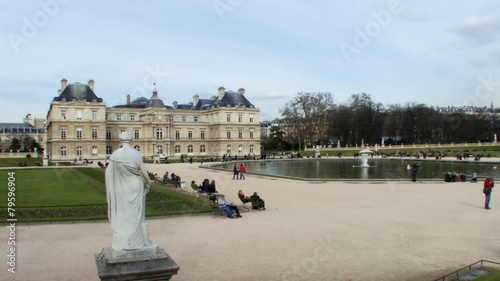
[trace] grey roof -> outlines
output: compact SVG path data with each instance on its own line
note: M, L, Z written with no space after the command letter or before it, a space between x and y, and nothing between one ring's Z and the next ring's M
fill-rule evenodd
M209 99L199 99L197 104L195 106L194 104L194 109L199 110L207 109L208 108L213 104L215 100Z
M44 133L46 129L42 128L37 128L26 122L27 123L0 123L0 133L20 133L18 134L27 133Z
M183 110L205 110L214 107L241 107L254 108L254 105L248 101L244 94L238 92L226 91L221 101L219 98L213 99L198 99L198 104L177 104L176 109ZM151 99L149 99L142 97L135 100L129 104L113 106L116 108L141 108L156 107L160 108L173 109L172 106L165 105L163 101L157 96L158 92L155 90Z
M116 108L145 108L149 100L150 99L148 99L144 97L141 97L136 99L129 104L113 106Z
M150 100L146 103L146 107L155 107L164 108L165 106L164 102L157 96L158 92L155 90L154 92L153 90L153 95Z
M96 96L92 89L87 85L82 84L78 82L68 84L59 96L52 99L55 101L65 101L82 100L88 102L103 102L103 99Z
M207 109L213 107L237 107L235 106L243 107L254 108L253 104L249 102L245 95L238 92L230 91L226 91L222 99L216 98L215 100L209 99L199 99L198 104L193 108L198 110L203 109Z
M250 103L243 94L236 92L230 91L226 91L224 96L223 97L220 101L216 100L216 104L217 102L223 106L225 105L234 106L253 107L253 104Z

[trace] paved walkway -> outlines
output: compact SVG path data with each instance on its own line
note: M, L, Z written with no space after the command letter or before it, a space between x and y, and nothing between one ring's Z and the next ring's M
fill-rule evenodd
M199 183L205 178L214 179L220 192L226 194L229 200L238 203L237 193L240 188L249 194L256 190L266 200L267 210L243 213L243 218L235 220L205 215L149 219L151 238L169 253L182 269L172 280L303 280L424 281L441 276L480 259L500 260L500 223L500 194L493 193L491 204L492 210L484 210L483 205L482 183L409 182L403 181L369 183L337 182L312 182L270 178L248 175L246 180L231 180L232 173L198 168L196 164L169 164L165 165L147 165L148 170L162 175L165 171L178 173L187 182L194 180ZM4 273L0 274L0 280L98 280L94 259L94 255L110 244L113 236L108 222L39 224L18 224L16 229L17 263L16 274L7 273L7 228L1 228L0 252L4 253Z

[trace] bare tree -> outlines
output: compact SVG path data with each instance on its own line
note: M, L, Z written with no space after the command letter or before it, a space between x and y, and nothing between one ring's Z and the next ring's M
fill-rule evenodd
M329 113L334 106L332 94L328 92L316 92L310 93L304 92L300 92L280 111L283 117L290 120L294 127L294 130L299 140L299 146L301 141L308 142L315 144L323 144L328 141L328 117Z

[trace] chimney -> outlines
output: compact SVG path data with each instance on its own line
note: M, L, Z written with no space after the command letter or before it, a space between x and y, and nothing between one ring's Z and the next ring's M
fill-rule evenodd
M33 121L32 116L31 114L27 114L23 121L24 123L28 123L32 125L33 127L34 125L34 119Z
M61 90L60 90L61 92L64 91L65 88L67 87L68 81L67 79L62 79L61 82Z
M91 80L88 81L88 85L91 90L94 91L94 87L95 81L91 79Z
M244 88L240 88L238 91L238 93L243 94L241 95L245 95L245 89Z
M125 104L130 105L131 101L131 97L129 94L125 97L127 98L127 103Z
M223 96L224 98L225 92L225 88L221 86L221 87L218 88L218 96L219 100L222 100Z
M177 109L178 105L178 103L179 102L175 101L173 103L173 108L176 109Z
M196 106L198 104L199 100L199 95L195 95L194 97L193 95L193 105Z

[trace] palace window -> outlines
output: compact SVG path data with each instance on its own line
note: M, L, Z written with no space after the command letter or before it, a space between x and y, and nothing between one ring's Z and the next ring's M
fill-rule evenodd
M206 152L206 148L205 145L201 145L200 148L200 153L205 153Z
M135 121L135 114L130 114L130 121Z
M66 139L67 135L67 131L64 127L62 130L61 128L61 139Z
M112 147L108 145L107 147L106 145L106 154L109 154L107 155L112 154Z
M163 130L160 128L158 128L157 131L157 139L163 139Z
M227 116L226 119L227 117L227 122L231 122L231 114L227 114Z
M249 132L250 139L251 137L253 140L254 136L254 131L252 128Z
M106 139L109 139L107 140L111 139L111 129L106 129Z
M82 120L82 118L83 112L81 110L77 110L77 120Z
M190 129L190 131L188 131L188 138L191 139L192 139L193 135L193 133Z
M200 137L201 139L205 139L205 131L203 130L201 131L200 132Z
M92 110L92 120L97 120L97 110Z
M82 137L82 128L77 128L76 131L76 137L77 139L81 139Z
M140 137L140 130L139 129L135 129L134 132L134 137L135 139L139 139Z
M181 131L177 130L175 132L175 139L180 139L180 132Z
M239 129L241 130L238 130L238 135L240 139L243 138L243 130Z
M230 144L228 144L227 147L227 154L231 154L232 149Z
M66 146L62 146L61 149L61 156L66 156L67 154L67 150Z
M231 139L231 131L229 128L227 131L227 138L230 139Z
M67 111L65 110L61 110L61 118L62 120L66 120L67 118Z
M94 138L94 139L98 137L97 134L97 128L92 128L92 138Z
M192 145L188 145L187 149L187 153L193 153L193 146Z
M79 146L76 148L76 152L77 156L82 156L82 148L83 147Z
M181 150L180 145L176 145L174 148L174 152L176 153L180 153Z
M243 122L243 115L238 115L238 122L241 123Z
M122 115L121 114L117 114L116 116L116 120L119 121L123 120L122 119Z
M249 122L252 123L254 122L254 116L251 115L249 119Z
M238 152L241 153L243 152L243 145L240 144L238 148Z
M97 154L98 156L98 148L95 146L93 146L92 149L92 155L96 156Z

